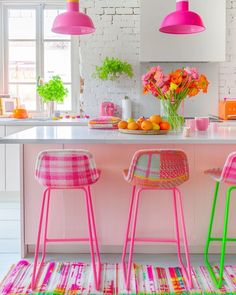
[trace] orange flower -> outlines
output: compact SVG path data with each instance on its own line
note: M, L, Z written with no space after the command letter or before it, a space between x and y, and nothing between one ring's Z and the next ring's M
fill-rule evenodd
M147 94L149 91L149 86L147 85L146 84L143 88L143 94Z
M195 96L199 93L199 89L197 88L190 88L188 92L188 95L191 97Z
M184 88L183 87L179 87L175 90L177 94L178 94L184 91Z
M177 85L181 84L183 79L182 76L183 72L182 74L182 70L179 69L177 70L176 71L171 73L170 76L171 82Z
M198 82L198 88L201 90L203 90L203 93L207 93L209 83L205 75L200 75Z

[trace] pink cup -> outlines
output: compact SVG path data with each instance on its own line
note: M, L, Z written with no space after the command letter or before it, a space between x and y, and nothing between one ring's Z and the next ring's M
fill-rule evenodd
M192 132L195 132L196 127L195 120L196 119L186 119L185 122L185 126L190 128L191 133Z
M196 127L198 131L205 131L207 130L209 126L209 122L210 122L208 117L196 117L195 119Z

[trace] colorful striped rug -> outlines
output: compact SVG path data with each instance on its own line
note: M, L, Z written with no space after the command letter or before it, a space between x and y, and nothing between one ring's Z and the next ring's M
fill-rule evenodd
M0 285L0 294L4 295L35 294L41 294L60 295L65 294L69 295L86 294L163 294L236 294L236 266L226 266L224 274L224 286L219 290L215 288L209 275L205 267L202 266L193 268L192 270L194 289L190 291L187 288L180 267L175 267L164 268L148 265L133 265L132 275L131 292L127 293L125 289L121 265L117 264L103 264L102 275L102 281L101 292L96 291L93 284L93 277L90 264L75 262L51 262L45 263L40 276L36 290L32 292L29 287L32 270L32 264L24 260L22 260L12 267L8 274ZM219 269L215 267L216 273Z

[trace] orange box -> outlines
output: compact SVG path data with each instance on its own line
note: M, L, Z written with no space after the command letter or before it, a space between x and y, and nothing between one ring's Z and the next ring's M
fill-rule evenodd
M224 98L224 100L220 100L219 102L218 111L218 115L220 119L227 120L231 120L236 119L236 98Z

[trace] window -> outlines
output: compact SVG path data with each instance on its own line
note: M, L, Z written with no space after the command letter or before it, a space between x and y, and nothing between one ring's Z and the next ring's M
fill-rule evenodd
M63 12L63 8L59 6L54 6L38 4L32 6L21 4L16 5L4 5L3 10L4 20L3 24L4 36L3 44L5 44L3 49L4 65L4 82L2 82L4 89L0 89L0 92L8 93L15 97L19 97L21 102L29 111L41 112L43 109L43 105L36 92L37 78L42 76L46 82L54 75L59 75L62 79L69 92L63 104L58 104L57 108L62 111L76 111L76 95L78 92L78 83L72 83L77 80L75 76L79 77L79 63L71 62L73 56L79 56L79 46L76 46L78 42L77 37L72 38L67 35L54 34L51 29L54 20L57 15Z

